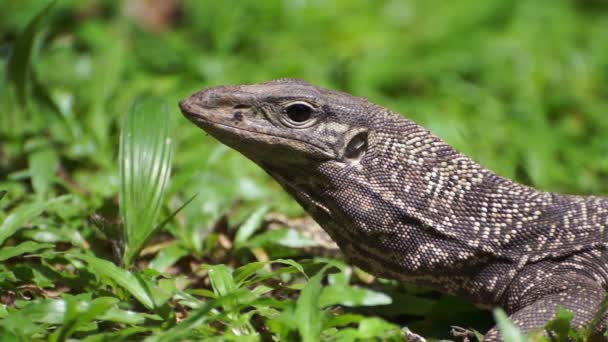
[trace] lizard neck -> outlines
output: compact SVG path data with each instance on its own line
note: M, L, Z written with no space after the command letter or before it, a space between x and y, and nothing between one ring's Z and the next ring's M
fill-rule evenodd
M374 274L416 283L450 293L462 294L471 298L496 302L508 284L526 264L549 258L558 258L602 244L606 237L604 229L608 224L608 204L604 198L571 196L539 191L499 176L454 149L429 131L409 120L391 115L370 130L369 150L359 164L346 167L330 162L319 165L317 178L324 186L301 190L317 209L308 210L355 263Z
M589 196L574 196L540 191L497 175L454 149L429 131L413 122L396 115L386 115L372 137L373 150L368 161L368 166L373 177L369 177L370 189L376 189L401 212L407 216L417 219L426 227L447 238L459 241L469 247L494 255L525 263L550 257L560 257L565 253L591 248L603 243L608 237L608 201L604 198Z

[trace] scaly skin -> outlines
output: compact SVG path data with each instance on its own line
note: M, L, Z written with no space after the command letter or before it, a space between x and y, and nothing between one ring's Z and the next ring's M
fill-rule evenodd
M210 88L199 92L180 103L181 110L190 120L223 143L237 150L256 163L279 182L328 233L351 262L375 275L429 287L445 293L460 295L480 304L503 307L523 332L541 328L553 317L557 306L561 305L575 313L575 326L589 326L608 288L608 202L607 198L566 195L541 191L515 183L484 168L414 122L364 99L314 86L299 80L282 79L259 84ZM485 335L485 341L501 341L496 328ZM593 329L603 332L606 322L605 316Z

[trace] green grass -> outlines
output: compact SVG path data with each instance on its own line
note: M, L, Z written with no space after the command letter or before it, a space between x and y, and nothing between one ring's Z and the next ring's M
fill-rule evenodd
M147 13L133 1L69 0L0 0L0 153L0 340L35 340L223 340L403 340L402 328L430 338L449 338L452 325L484 332L495 324L493 313L477 309L465 300L382 279L375 279L340 260L308 254L311 241L289 228L289 220L271 230L269 216L281 214L293 219L305 214L269 177L239 154L217 143L178 114L177 101L206 86L263 81L280 77L299 77L314 83L363 96L412 118L501 175L547 190L587 194L608 194L608 43L608 4L598 0L447 1L223 1L183 0L166 16L157 8ZM515 341L525 340L497 310L496 319ZM564 336L568 333L568 314L564 311L552 326Z

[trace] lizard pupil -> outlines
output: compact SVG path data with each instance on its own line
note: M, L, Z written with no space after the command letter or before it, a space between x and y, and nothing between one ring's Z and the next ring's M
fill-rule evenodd
M312 116L313 108L305 104L301 103L296 103L288 106L285 111L289 119L294 122L298 123L302 123L309 120Z

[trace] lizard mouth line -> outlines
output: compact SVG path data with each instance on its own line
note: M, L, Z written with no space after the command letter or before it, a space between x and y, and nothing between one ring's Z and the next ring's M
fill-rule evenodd
M329 158L334 158L331 154L321 147L308 141L297 139L288 138L281 136L273 134L261 132L249 129L237 127L223 123L207 119L199 115L195 114L188 113L187 117L192 121L194 121L197 125L206 127L209 126L214 127L220 126L224 129L228 131L238 132L239 131L245 131L250 133L259 135L272 137L284 140L291 140L299 142L309 146L321 152L321 153Z

